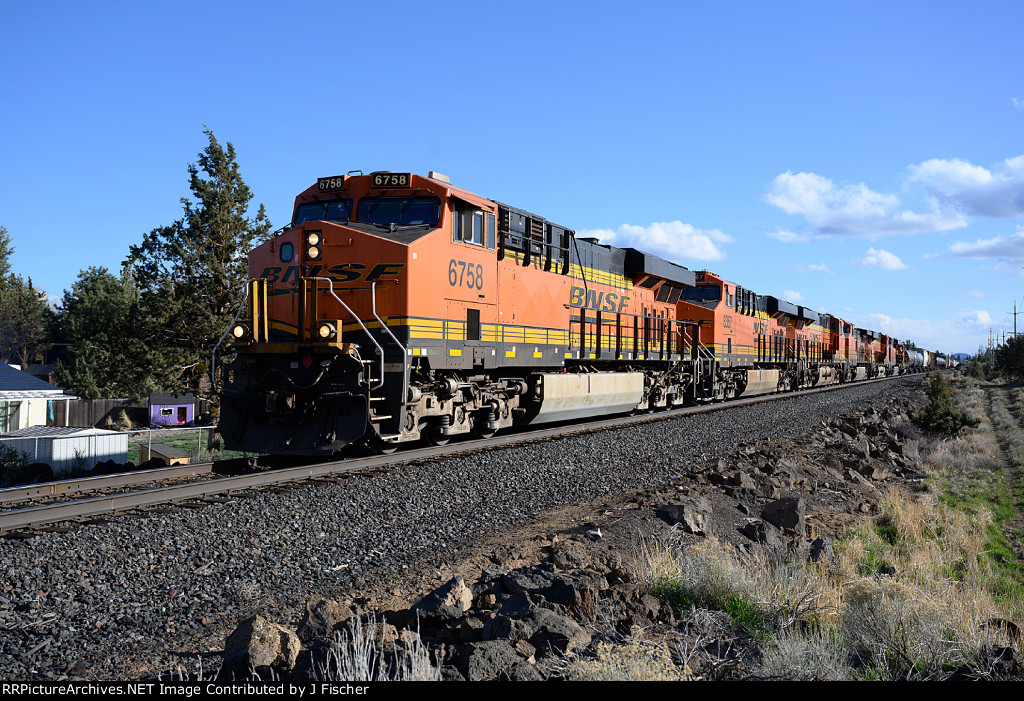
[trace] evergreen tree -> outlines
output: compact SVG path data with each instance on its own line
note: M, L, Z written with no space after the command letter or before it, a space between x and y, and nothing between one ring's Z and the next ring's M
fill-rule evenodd
M103 268L90 268L81 272L70 290L65 291L57 322L62 339L70 344L67 363L58 363L55 373L58 383L85 399L105 397L136 398L144 396L156 388L151 379L155 362L151 348L139 334L148 327L140 303L140 296L131 279L124 275L119 279Z
M47 347L52 313L48 307L46 293L34 287L30 277L27 281L19 275L9 274L0 286L0 361L7 363L18 363L24 368L35 361L37 355L43 352Z
M931 432L951 436L957 435L962 429L975 427L980 424L980 419L973 417L960 409L953 399L951 389L942 372L936 371L930 375L927 390L929 401L922 412L915 417L915 422L925 430Z
M996 350L995 357L995 364L999 371L1008 376L1017 379L1024 379L1024 336L1017 336L1011 338Z
M11 267L10 258L14 250L6 227L0 225L0 290L4 287L11 272Z
M210 130L205 130L209 145L198 155L198 163L189 166L191 199L183 197L184 216L170 225L155 229L145 236L141 245L131 247L126 266L139 288L141 307L152 329L151 348L161 355L161 372L154 375L153 381L165 389L174 390L186 387L201 393L205 389L203 379L207 372L211 350L232 320L242 299L248 275L247 253L270 235L271 225L261 204L254 219L247 216L252 195L241 177L234 148L230 142L223 149Z

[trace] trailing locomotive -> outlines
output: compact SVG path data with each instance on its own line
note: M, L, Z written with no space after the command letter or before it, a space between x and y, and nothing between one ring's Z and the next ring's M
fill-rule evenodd
M438 445L461 433L488 436L513 424L546 422L769 393L892 374L926 360L906 351L895 339L772 297L753 293L710 272L696 272L640 250L603 245L533 214L455 187L442 175L384 172L323 178L296 197L291 227L250 252L246 313L231 329L236 359L223 370L220 429L226 448L276 454L329 455L352 443L364 443L384 452L421 438Z

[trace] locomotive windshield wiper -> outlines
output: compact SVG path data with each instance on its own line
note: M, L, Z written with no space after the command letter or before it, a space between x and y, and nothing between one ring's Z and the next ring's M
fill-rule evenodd
M388 223L372 223L373 226L387 230L393 233L399 229L414 228L430 227L433 225L427 223L415 224L398 224L394 222Z

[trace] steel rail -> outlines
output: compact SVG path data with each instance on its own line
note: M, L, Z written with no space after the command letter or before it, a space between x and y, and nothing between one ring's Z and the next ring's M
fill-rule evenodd
M186 465L179 465L142 471L127 472L19 486L0 489L0 505L41 498L54 497L72 494L122 487L207 474L213 471L214 463L197 463Z
M426 459L491 449L587 432L626 427L775 401L794 399L814 394L858 387L896 379L925 378L921 375L903 375L728 401L623 417L617 417L581 424L562 425L530 431L505 434L489 438L461 441L451 445L419 448L390 455L378 455L275 470L144 490L0 512L0 533L72 520L118 514L125 511L269 486L346 473L364 471L418 462Z

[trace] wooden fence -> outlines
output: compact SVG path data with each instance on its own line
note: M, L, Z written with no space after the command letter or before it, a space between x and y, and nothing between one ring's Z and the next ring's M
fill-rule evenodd
M47 419L47 425L107 428L128 428L122 425L122 411L126 414L129 420L136 427L149 425L147 400L117 399L88 400L52 401L52 409L53 417ZM207 423L212 402L203 399L195 399L195 423Z

